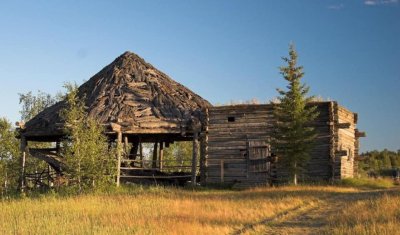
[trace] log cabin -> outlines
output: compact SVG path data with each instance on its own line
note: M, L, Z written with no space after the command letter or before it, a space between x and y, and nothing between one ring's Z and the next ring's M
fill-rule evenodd
M273 183L278 183L285 178L285 170L279 165L279 156L275 156L269 144L274 125L273 104L264 105L243 105L211 107L206 112L206 164L206 184L229 184L239 187L246 187L260 185L269 185ZM310 125L316 130L317 136L312 150L310 159L307 165L306 173L302 176L304 181L311 182L327 181L333 179L341 179L355 176L357 165L355 160L359 149L359 137L364 137L365 133L359 132L356 126L358 115L339 105L334 101L318 102L308 104L317 106L318 116Z

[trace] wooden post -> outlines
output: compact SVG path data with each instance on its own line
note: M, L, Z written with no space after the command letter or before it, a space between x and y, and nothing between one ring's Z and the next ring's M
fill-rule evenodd
M129 145L129 141L128 136L125 136L124 139L124 149L125 157L128 158L129 158L129 150L128 152Z
M25 190L25 174L26 156L27 142L25 137L23 136L21 136L20 145L21 156L21 160L20 165L21 163L20 181L20 191L22 194Z
M157 166L157 162L158 146L158 142L155 142L154 145L153 152L152 167L154 170Z
M139 140L139 147L140 161L140 167L142 168L144 167L143 160L143 148L141 138Z
M207 144L208 140L208 137L206 133L202 133L200 139L200 167L199 172L200 170L200 181L201 185L205 185L206 183L206 163L208 148Z
M192 183L192 186L196 186L197 167L198 149L198 133L195 131L193 138L193 148L192 165L192 175L191 179Z
M51 188L53 185L51 185L52 181L51 183L51 167L48 163L47 167L48 169L48 181L47 182L49 187Z
M116 184L118 188L120 185L121 166L122 148L122 132L118 132L117 143L117 180Z
M56 143L56 150L57 154L59 154L61 150L61 144L58 140Z
M200 174L200 183L202 186L206 185L207 181L207 172L206 174L207 169L208 149L208 136L209 116L209 112L207 108L203 110L204 116L204 117L202 121L202 132L200 135L200 170L199 168Z
M139 142L138 140L134 140L133 143L133 145L131 149L129 159L133 159L136 160L139 147Z
M139 147L139 142L136 138L134 139L133 140L132 147L129 154L128 155L128 159L133 160L137 160L137 155ZM134 167L135 166L136 166L135 162L130 162L129 165Z
M161 172L163 169L163 154L164 144L161 140L160 144L159 157L159 166Z

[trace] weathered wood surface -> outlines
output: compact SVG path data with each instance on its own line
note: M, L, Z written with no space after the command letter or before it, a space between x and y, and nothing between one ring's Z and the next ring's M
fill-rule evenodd
M79 88L79 97L85 97L85 105L87 106L88 116L93 118L104 124L114 123L121 126L121 131L125 134L135 134L180 133L193 119L201 119L201 110L212 105L184 86L176 82L132 52L126 52L112 62L91 78ZM30 140L50 140L59 138L64 135L62 125L55 125L64 123L59 113L66 105L64 100L44 110L25 125L22 134Z
M208 124L208 140L207 171L207 183L222 183L247 182L248 178L247 165L247 147L249 139L258 140L266 140L272 127L271 121L273 117L272 114L272 107L269 105L260 105L256 106L246 105L240 105L238 106L232 106L214 107L209 109Z
M65 163L63 158L62 158L54 151L43 149L29 149L29 154L33 157L42 160L46 162L59 174L63 173L61 172L67 169L67 165Z
M354 160L355 158L357 145L356 140L356 127L355 129L356 122L354 113L348 110L343 107L339 106L337 110L338 123L349 123L348 128L344 129L339 126L337 131L338 133L336 155L337 159L340 165L336 171L340 173L340 178L346 178L354 176Z
M230 183L241 182L245 185L257 185L265 183L265 179L254 176L250 179L247 170L248 164L247 160L248 148L248 139L268 140L273 129L274 120L273 115L272 105L239 105L233 106L213 107L209 109L207 132L208 140L208 147L206 163L207 183L221 183L221 173L223 170L223 183ZM307 166L307 173L304 177L314 181L326 180L331 179L334 174L337 178L349 177L353 174L354 160L349 160L349 156L356 156L357 147L357 136L355 128L357 115L340 106L335 102L320 102L315 104L319 113L318 118L310 124L315 129L318 134L315 141L315 145L311 152L311 158ZM278 168L274 170L277 177L284 177L287 173L284 168L279 168L279 164L277 164ZM351 147L346 149L344 145Z

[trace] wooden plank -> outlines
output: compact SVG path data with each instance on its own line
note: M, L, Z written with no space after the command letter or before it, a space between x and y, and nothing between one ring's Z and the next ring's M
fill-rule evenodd
M157 163L158 147L158 142L155 142L154 144L153 151L152 166L152 168L156 168L157 167Z
M163 159L164 147L164 142L161 141L160 143L159 158L159 165L160 171L162 171L164 166L163 167L163 163L166 161Z
M198 134L196 131L193 136L193 149L192 166L192 175L191 180L193 188L195 185L196 187L197 166L196 168L197 164L198 150Z

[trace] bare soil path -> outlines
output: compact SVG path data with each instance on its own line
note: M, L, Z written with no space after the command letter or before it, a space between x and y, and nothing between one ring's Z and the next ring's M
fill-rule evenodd
M333 193L323 197L313 200L293 209L280 213L273 217L265 219L254 224L250 224L245 226L239 230L234 232L233 234L273 234L286 235L299 234L304 235L319 234L329 234L327 227L329 224L329 217L341 212L341 211L345 206L360 200L368 200L372 198L395 192L400 190L399 188L392 188L394 189L376 190L364 190L348 193Z

